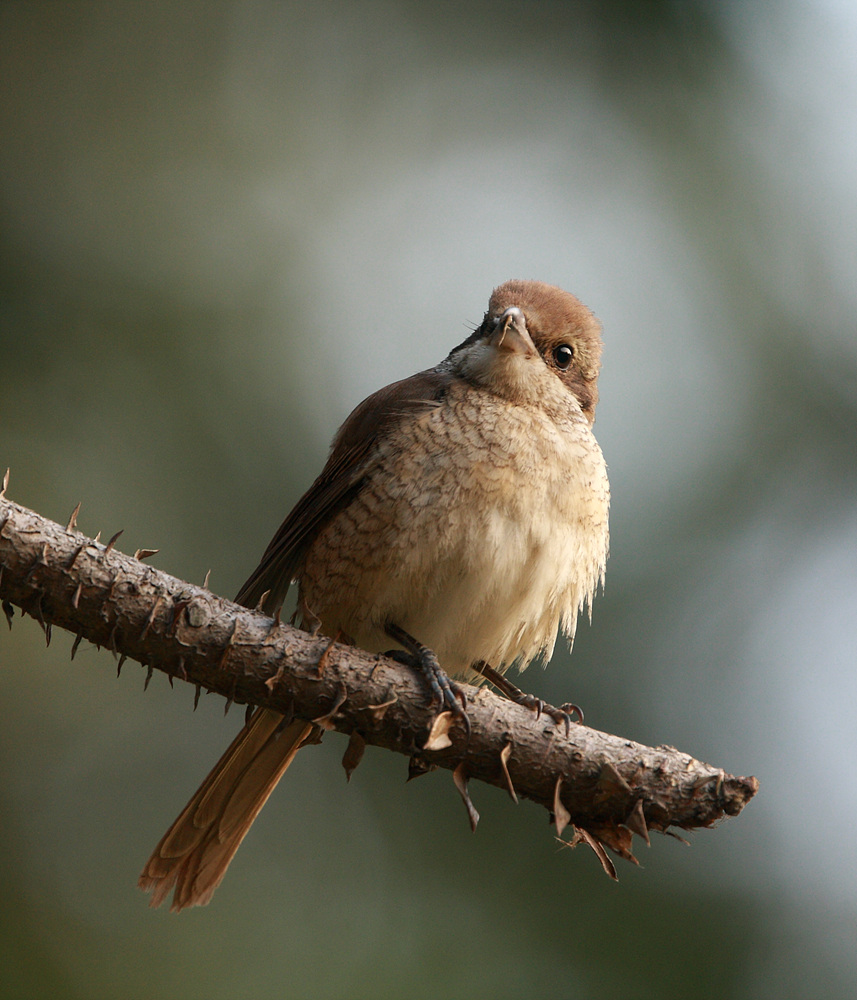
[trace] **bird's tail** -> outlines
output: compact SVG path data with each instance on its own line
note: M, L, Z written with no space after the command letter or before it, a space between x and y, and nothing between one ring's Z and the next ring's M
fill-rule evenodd
M175 888L171 910L177 912L186 907L207 904L223 878L231 860L260 810L314 727L306 721L296 720L283 727L283 715L259 708L237 736L159 843L141 874L138 884L142 890L152 892L151 906L159 906Z

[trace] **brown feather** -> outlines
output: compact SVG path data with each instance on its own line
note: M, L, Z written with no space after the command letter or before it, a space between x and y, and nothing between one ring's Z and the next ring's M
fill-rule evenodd
M279 609L292 581L299 578L306 619L316 610L327 629L341 628L370 650L383 623L372 614L423 615L422 580L462 580L455 607L441 589L430 593L433 611L420 622L419 637L438 653L445 642L442 663L455 662L462 677L475 659L497 658L504 667L518 657L524 663L551 648L559 624L571 638L578 611L590 599L606 560L609 489L602 455L587 425L594 420L601 345L599 322L573 295L539 282L510 281L494 290L482 325L439 365L379 390L356 407L337 433L323 471L287 516L235 601L271 613ZM314 727L301 719L284 726L282 715L257 709L158 845L140 877L140 887L152 892L151 906L160 905L174 890L172 910L208 903L252 822ZM450 529L439 542L438 526L445 523L443 508L413 493L425 476L444 479L427 487L457 503L487 506L489 526L474 517L475 537L465 517L450 519ZM543 471L532 503L555 521L549 546L546 528L528 524L529 508L510 521L508 504L497 493L524 486L533 469ZM500 360L490 353L501 316L514 306L518 339L528 347L527 360ZM500 595L494 603L484 601L485 574L474 569L485 561L485 544L496 568L492 591ZM493 532L499 523L513 542L497 546ZM529 628L526 638L509 629L507 617ZM526 422L541 434L530 447ZM378 509L386 503L390 524L378 520ZM417 610L402 604L397 588L403 589ZM522 559L515 555L519 543L532 548ZM497 616L495 606L520 610ZM457 615L468 631L455 632Z
M341 427L334 440L329 458L321 473L285 519L266 550L259 564L236 596L236 602L254 608L265 593L269 591L262 610L272 614L282 604L289 586L299 570L305 552L319 532L360 490L375 442L399 421L416 417L439 402L452 379L451 375L435 370L428 370L382 388L358 405Z
M313 727L311 723L298 719L277 734L283 716L266 710L258 710L238 735L158 845L140 877L139 888L153 892L151 906L159 906L175 887L172 910L177 911L189 906L206 904L221 881L233 856L257 815Z

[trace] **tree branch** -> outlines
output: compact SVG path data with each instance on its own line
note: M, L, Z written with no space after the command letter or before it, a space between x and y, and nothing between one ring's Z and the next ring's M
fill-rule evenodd
M123 661L128 658L222 695L231 701L269 708L351 736L342 763L350 777L367 743L409 755L412 776L437 767L451 769L474 828L478 817L469 796L467 780L476 778L538 803L553 813L558 835L571 823L575 836L566 844L589 843L610 875L616 875L602 844L632 862L632 833L648 839L648 830L707 828L726 815L736 816L759 788L755 777L734 777L669 747L652 748L573 723L569 731L483 688L466 688L472 732L468 744L462 725L447 712L437 717L417 674L388 659L303 632L173 577L115 549L116 536L106 544L86 537L75 529L76 510L67 529L5 499L0 491L0 598L11 627L14 604L41 623L49 642L53 624L76 634L72 657L81 638L112 650Z

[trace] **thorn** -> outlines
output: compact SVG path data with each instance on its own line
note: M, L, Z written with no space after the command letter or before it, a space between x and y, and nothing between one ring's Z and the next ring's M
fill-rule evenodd
M209 582L211 571L210 568L206 573L202 586L202 590L203 589L209 590Z
M679 841L688 847L691 846L690 841L668 829L666 829L660 832L664 833L663 834L671 837Z
M263 613L263 607L267 598L270 594L272 590L268 589L261 596L254 609L256 612Z
M0 500L5 499L6 490L7 490L10 478L10 470L7 466L2 482L2 488L0 488Z
M111 630L106 648L116 657L116 637L118 629L118 620L113 626Z
M637 835L643 839L647 846L651 846L650 839L644 813L642 799L638 799L630 813L622 825L626 827L632 833Z
M554 821L558 837L561 837L562 833L571 820L570 814L561 800L561 788L563 780L561 775L557 777L554 791L553 808Z
M201 687L198 683L195 686L195 692L193 710L196 711L199 702L201 691Z
M36 570L41 566L47 566L47 561L48 543L46 542L43 546L41 551L27 573L25 580L25 584L29 586L32 577Z
M104 550L103 556L112 551L118 538L122 535L124 529L120 529L111 537Z
M73 661L83 637L81 632L76 635L76 636L71 649L71 654L70 659Z
M168 635L175 636L182 611L192 603L190 598L183 598L174 602L172 606L172 614L168 629Z
M36 591L35 612L30 612L33 618L35 618L44 629L45 623L42 610L42 604L41 604L44 591Z
M348 696L347 690L344 684L340 684L336 698L333 705L329 711L320 717L309 720L326 730L331 730L335 728L331 721L338 710L347 700Z
M561 847L572 849L576 847L583 842L583 838L578 827L573 827L574 832L572 837L569 841L559 837L554 838ZM552 823L552 815L548 822Z
M357 730L353 730L350 736L348 744L342 759L342 765L345 770L346 775L346 779L349 783L352 774L361 761L365 750L366 742Z
M317 635L321 626L321 619L311 610L304 599L299 604L299 609L302 617L301 628L308 632L313 636Z
M76 588L71 602L74 609L78 609L79 604L79 600L82 592L82 582L79 582Z
M341 629L338 629L335 637L331 639L319 658L317 669L317 676L321 679L327 666L330 661L331 653L335 644L339 641L342 635Z
M452 711L443 711L434 718L426 740L422 748L423 751L438 751L453 746L448 734L455 717Z
M508 768L508 760L511 754L512 746L512 742L507 742L501 751L500 756L501 768L508 792L514 803L518 805L518 799Z
M172 674L167 674L168 680L171 690L174 689L174 679Z
M70 559L67 564L66 569L68 570L72 569L75 563L86 545L82 544L76 548L72 554Z
M95 537L93 541L95 545L99 544L101 536L101 531L99 530Z
M277 608L275 612L274 619L274 627L277 628L281 625L281 609Z
M70 517L65 532L70 533L76 530L77 518L81 508L81 502L78 502Z
M423 758L415 754L410 757L409 761L407 782L408 781L438 769L438 765L429 762Z
M50 622L47 622L44 627L45 636L46 640L46 646L50 646L52 630L52 626Z
M232 625L232 630L228 639L223 649L217 668L218 670L222 670L225 666L230 650L235 644L235 638L238 627L238 618L234 618Z
M226 700L224 708L224 716L227 715L234 701L233 697L230 695Z
M187 674L185 666L185 658L183 655L179 657L178 666L179 675L181 680L187 681Z
M284 674L284 666L281 664L276 673L264 682L270 693L272 693Z
M320 727L312 727L307 735L300 744L299 749L311 745L317 745L322 743L324 730Z
M120 676L122 668L128 657L124 654L120 656L117 667L117 678Z
M369 713L373 721L377 723L381 722L386 714L388 708L395 704L398 700L397 696L394 694L390 699L382 703L375 705L369 705L365 707Z
M468 788L468 778L466 772L466 765L463 760L453 772L453 780L461 796L467 810L468 816L470 822L471 830L475 833L479 819L479 815L470 798Z
M634 794L632 788L617 770L612 763L606 762L602 766L597 783L597 789L601 796L611 796L618 793L624 796L630 796Z
M147 559L161 551L158 549L152 549L140 548L135 551L134 558L140 561Z
M144 692L146 691L152 678L153 674L153 667L150 663L147 666L147 674L144 683Z
M160 605L163 603L163 597L158 594L138 640L139 641L143 641L147 635L150 628L153 623Z
M14 609L12 604L8 601L3 601L2 608L10 630L12 626L12 621L14 614Z
M586 830L582 828L577 828L582 838L591 848L595 853L599 860L605 873L614 881L618 881L616 870L604 847L601 842Z

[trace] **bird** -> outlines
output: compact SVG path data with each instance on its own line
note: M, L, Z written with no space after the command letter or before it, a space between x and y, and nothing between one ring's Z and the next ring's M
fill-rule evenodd
M587 610L603 581L609 546L609 485L604 457L593 433L602 347L600 322L573 294L540 281L510 280L494 289L482 322L436 366L382 388L358 405L338 430L321 473L285 519L235 601L273 616L296 581L301 627L344 639L372 653L390 652L421 670L433 697L466 721L465 697L460 682L504 681L507 668L550 659L559 631L572 643L579 614ZM137 883L158 907L173 892L171 911L208 903L253 821L302 745L315 741L313 723L257 708L154 850ZM434 336L432 315L410 317L409 326L418 338Z

